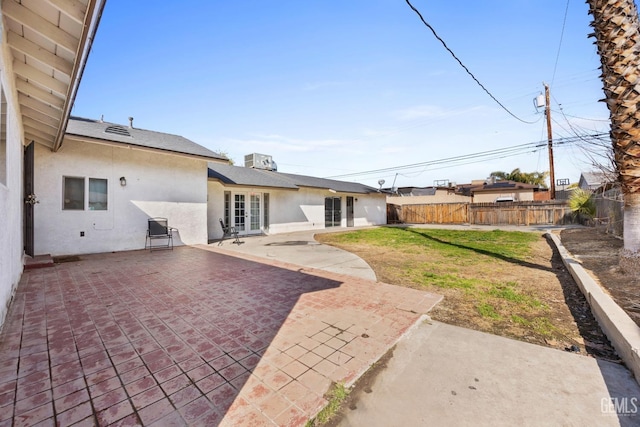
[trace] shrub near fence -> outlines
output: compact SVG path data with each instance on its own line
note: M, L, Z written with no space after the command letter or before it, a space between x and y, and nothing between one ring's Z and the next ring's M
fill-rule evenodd
M459 224L492 225L555 225L572 223L572 215L567 203L564 201L530 202L490 203L478 203L474 204L464 203L442 204L400 205L387 205L388 223L429 224Z

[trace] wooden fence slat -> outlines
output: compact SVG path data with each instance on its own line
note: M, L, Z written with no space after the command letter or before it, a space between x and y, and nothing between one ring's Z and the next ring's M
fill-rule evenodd
M571 223L572 217L567 201L534 201L532 202L488 203L455 203L404 205L387 204L387 211L388 223L429 224L466 224L489 225L555 225Z

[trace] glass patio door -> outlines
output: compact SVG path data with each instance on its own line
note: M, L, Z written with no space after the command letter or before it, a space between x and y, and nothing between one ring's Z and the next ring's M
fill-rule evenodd
M241 193L235 193L234 196L233 222L236 230L239 234L244 234L246 227L246 218L247 214L246 205L246 195Z
M234 214L233 223L238 233L243 235L252 234L257 234L262 232L262 198L260 193L234 193L234 205L233 212Z
M249 233L260 233L262 230L262 219L261 210L262 212L261 194L257 193L251 193L250 196L249 222L248 220L249 228Z

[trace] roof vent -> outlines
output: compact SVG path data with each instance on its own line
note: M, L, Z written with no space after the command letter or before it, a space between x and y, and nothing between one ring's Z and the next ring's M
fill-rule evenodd
M117 135L131 137L131 135L127 129L125 127L117 125L112 125L114 126L109 126L105 129L104 133L109 133Z

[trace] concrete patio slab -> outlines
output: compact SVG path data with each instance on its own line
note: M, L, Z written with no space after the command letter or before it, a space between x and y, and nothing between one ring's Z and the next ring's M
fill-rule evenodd
M640 388L629 371L622 365L437 322L419 323L400 341L386 367L371 383L368 392L359 395L338 425L345 427L357 426L384 427L392 425L417 426L640 426Z
M351 384L441 298L437 295L309 268L213 252L209 248L179 247L172 251L138 251L82 256L80 261L57 264L51 268L25 271L0 336L0 426L69 425L226 425L302 425L327 403L323 396L333 381Z
M365 261L356 255L344 250L317 242L314 237L317 234L359 230L372 227L335 227L327 229L309 230L279 234L246 236L240 237L240 244L236 244L232 239L213 242L209 247L220 250L251 255L272 260L283 260L287 262L340 274L345 274L375 281L376 277L375 273Z

